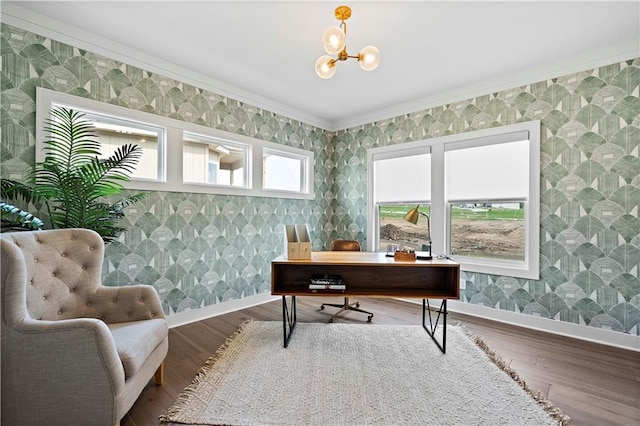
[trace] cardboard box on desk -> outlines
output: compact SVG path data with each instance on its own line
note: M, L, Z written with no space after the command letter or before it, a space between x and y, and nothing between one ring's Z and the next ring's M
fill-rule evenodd
M308 229L306 225L285 225L285 230L284 234L285 242L285 252L287 256L287 259L311 259L311 244Z

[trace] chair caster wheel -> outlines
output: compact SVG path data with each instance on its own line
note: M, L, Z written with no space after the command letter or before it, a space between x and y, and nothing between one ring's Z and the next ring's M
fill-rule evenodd
M371 316L368 316L367 322L371 323L370 322L372 321L373 315L369 315Z
M356 302L355 306L357 307L355 308L359 308L360 306L359 302Z
M331 323L333 323L334 319L332 318L330 318L328 322Z
M321 305L320 310L324 310L324 305Z

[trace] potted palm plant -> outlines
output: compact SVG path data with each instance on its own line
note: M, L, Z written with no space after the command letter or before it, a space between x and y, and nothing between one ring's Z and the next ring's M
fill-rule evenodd
M85 228L97 231L106 243L115 240L124 229L119 224L126 207L139 201L146 194L140 193L114 200L124 189L122 183L127 182L142 154L142 150L137 145L129 144L122 145L109 157L101 158L100 145L91 122L82 113L67 108L57 107L52 109L52 118L48 120L45 130L49 137L44 143L44 160L36 163L32 170L28 173L26 182L2 180L2 222L3 230L20 228L24 229L45 228ZM8 202L13 200L21 200L28 205L36 205L46 217L42 226L38 218L26 217L26 213Z

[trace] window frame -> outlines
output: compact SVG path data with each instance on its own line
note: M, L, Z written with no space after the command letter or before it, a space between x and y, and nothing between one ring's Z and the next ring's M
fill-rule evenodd
M204 145L211 145L213 144L226 145L241 149L243 152L244 159L243 167L244 169L242 173L244 185L240 186L236 185L230 185L208 182L199 182L185 181L184 176L184 157L183 160L183 184L188 185L200 185L217 187L222 188L247 188L251 180L251 170L250 166L251 150L251 145L231 140L204 134L201 132L198 133L184 130L182 137L182 153L184 156L184 148L187 143L191 144L194 142L186 141L187 134L195 138L201 138L198 142ZM218 163L218 171L220 168L220 163Z
M109 115L91 110L84 109L80 112L84 113L86 118L90 120L96 118L98 118L109 124L121 126L125 126L139 130L157 131L157 142L156 153L157 157L155 162L156 174L155 178L148 177L132 176L131 179L139 181L164 181L165 168L163 164L166 157L164 153L166 145L166 129L162 126L129 119L125 117L109 114ZM55 103L57 107L71 108L71 106L61 103ZM101 151L103 157L106 158L108 155ZM38 150L38 154L43 155L42 150ZM139 147L144 148L144 146L137 144ZM127 142L131 144L137 143ZM96 125L94 128L97 129Z
M314 189L314 152L303 149L233 133L158 115L43 88L36 87L36 161L43 160L42 143L45 137L45 119L50 118L52 105L61 104L80 110L108 116L120 117L126 120L165 128L165 136L162 162L162 180L132 179L122 185L127 189L166 192L180 192L299 199L311 200L315 198ZM185 132L236 144L249 146L249 152L245 161L245 187L200 183L189 183L183 181L183 137ZM262 158L264 149L288 155L295 155L305 159L303 178L305 182L304 191L299 192L291 191L264 190L262 182Z
M309 158L292 152L288 152L281 149L263 148L263 164L267 155L272 155L301 161L300 162L300 192L304 192L308 191L310 183L309 176L304 172L308 167ZM262 189L266 191L289 192L298 192L294 190L288 190L265 188L265 182L263 179L262 185ZM263 174L266 172L263 169Z
M86 102L80 102L79 99L84 99L72 95L58 96L60 93L37 87L36 134L36 149L35 158L38 163L44 161L45 155L42 145L47 135L46 129L47 125L46 120L51 118L50 110L56 107L75 109L89 117L94 116L104 118L106 122L119 125L127 125L141 129L148 129L153 128L159 130L157 145L157 175L156 179L149 178L131 177L131 182L164 182L166 178L166 162L167 128L160 123L150 120L139 114L124 115L121 107L109 104L95 105L100 103L96 101Z
M501 260L484 258L472 258L453 255L449 257L461 264L461 268L465 271L533 279L539 279L540 271L540 120L526 122L411 142L368 149L367 154L368 184L368 208L369 226L368 250L374 250L379 244L378 238L379 219L377 211L379 203L375 199L374 190L375 180L373 162L379 159L396 157L421 148L430 147L431 153L431 201L431 225L432 253L437 254L449 253L451 235L450 204L446 197L445 186L445 150L455 147L461 149L485 145L512 142L527 131L529 143L528 152L529 171L528 194L525 204L525 262ZM405 200L397 200L398 203L405 203ZM389 204L389 200L382 203Z

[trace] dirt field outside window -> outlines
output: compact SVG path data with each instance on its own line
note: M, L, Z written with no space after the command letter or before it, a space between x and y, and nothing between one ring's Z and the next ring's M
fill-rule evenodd
M525 238L525 220L497 220L463 219L456 218L453 222L451 233L453 237L452 241L453 255L523 261L525 250L524 244ZM401 218L391 218L383 217L380 224L380 249L385 251L388 244L401 244L408 249L420 250L427 240L426 224L422 220L416 225L405 221ZM436 255L443 253L432 253Z

